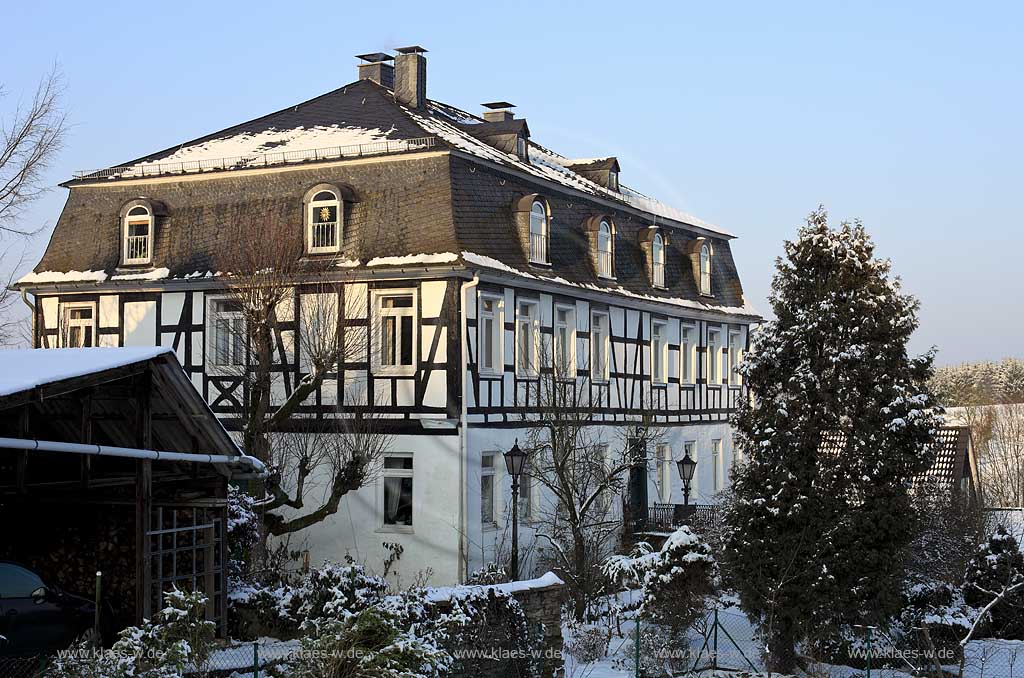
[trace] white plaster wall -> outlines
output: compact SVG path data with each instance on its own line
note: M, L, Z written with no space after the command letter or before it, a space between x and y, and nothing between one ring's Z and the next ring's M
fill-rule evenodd
M125 302L124 307L124 346L152 346L157 345L157 317L155 301L142 301L140 302Z

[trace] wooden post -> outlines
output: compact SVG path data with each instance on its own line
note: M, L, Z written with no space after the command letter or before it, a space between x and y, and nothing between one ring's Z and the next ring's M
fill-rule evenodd
M92 390L87 392L82 400L81 437L81 442L85 444L93 443L92 410ZM83 490L88 488L91 474L91 455L82 455L80 462L80 483Z
M153 601L153 589L150 562L150 536L152 509L152 461L148 459L138 459L136 464L136 616L139 623L144 619L152 617ZM137 378L135 385L136 413L136 443L138 448L147 450L152 448L152 412L150 394L151 379L148 372Z
M27 493L27 482L29 455L27 450L19 451L16 462L16 488L19 495ZM30 430L30 404L25 404L22 408L20 414L19 429L21 438L26 439L31 437Z

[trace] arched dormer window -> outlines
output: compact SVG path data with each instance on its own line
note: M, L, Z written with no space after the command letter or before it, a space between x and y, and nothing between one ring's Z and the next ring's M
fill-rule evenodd
M652 265L652 285L656 287L665 287L665 250L663 237L660 233L656 233L653 238L651 251Z
M548 241L550 220L547 207L541 200L535 200L532 205L530 215L530 262L548 264Z
M334 188L325 188L321 190L314 189L313 196L309 200L306 214L307 232L306 236L307 250L310 254L329 253L339 252L342 233L342 223L343 219L340 196Z
M607 220L602 220L599 225L597 242L598 256L598 273L600 277L610 278L614 278L614 232L611 223Z
M152 260L152 251L153 229L154 223L152 210L144 205L137 205L127 210L123 218L123 240L122 265L132 265L149 264Z
M711 295L711 261L712 255L710 245L704 243L700 250L699 268L700 272L700 293L704 295Z

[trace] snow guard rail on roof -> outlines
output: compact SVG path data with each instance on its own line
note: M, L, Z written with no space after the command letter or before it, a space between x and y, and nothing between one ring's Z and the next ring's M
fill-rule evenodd
M75 171L72 176L77 180L141 178L143 177L230 170L250 169L282 164L310 162L350 157L361 157L413 151L436 146L436 136L399 140L388 140L366 144L322 148L191 161L174 162L144 161L131 165L95 170Z

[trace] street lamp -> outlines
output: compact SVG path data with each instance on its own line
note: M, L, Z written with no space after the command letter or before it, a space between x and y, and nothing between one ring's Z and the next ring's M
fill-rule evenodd
M510 572L510 579L514 581L518 580L519 571L518 560L518 514L519 480L524 469L527 455L518 447L518 439L516 439L512 448L503 454L507 471L511 478L512 506L512 546Z
M685 452L683 457L677 463L679 474L683 484L684 502L684 506L689 506L689 495L692 481L697 463L695 460L690 457L689 452Z

